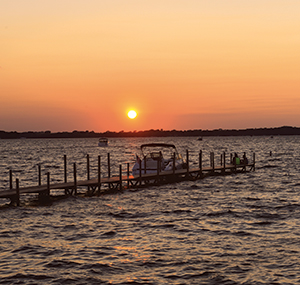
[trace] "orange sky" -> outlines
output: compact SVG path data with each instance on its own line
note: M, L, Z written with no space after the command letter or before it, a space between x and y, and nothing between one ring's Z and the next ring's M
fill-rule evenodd
M128 131L154 129L198 129L266 127L273 127L285 125L300 126L300 1L258 0L245 1L237 0L188 1L178 0L81 0L47 1L25 0L0 0L0 130L13 131L34 131L49 130L54 131L93 130L97 132L108 131ZM127 119L126 112L134 108L139 115L133 120Z

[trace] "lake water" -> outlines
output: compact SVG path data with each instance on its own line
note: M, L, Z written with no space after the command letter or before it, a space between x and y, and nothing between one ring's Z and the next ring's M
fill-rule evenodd
M256 152L256 172L210 177L195 181L187 181L167 185L125 190L119 193L107 194L96 197L73 197L55 202L49 206L35 206L31 201L33 197L22 197L21 207L8 206L5 199L0 200L0 284L300 284L300 171L299 136L280 136L274 137L205 137L199 142L196 137L180 138L142 138L110 139L108 148L97 147L97 139L0 140L0 191L9 188L9 169L13 169L13 179L19 178L21 186L38 184L37 165L41 163L43 184L46 180L45 173L50 171L52 182L63 181L63 156L67 154L69 174L68 178L71 182L73 162L77 163L78 179L86 179L86 155L90 155L91 176L96 177L98 154L101 158L103 176L107 171L107 153L110 153L112 172L118 174L120 164L133 163L140 144L147 142L159 142L174 143L183 155L188 148L192 167L197 166L199 149L203 151L204 166L208 164L210 151L215 151L216 161L223 150L228 154L238 152L241 156L245 150L249 157Z

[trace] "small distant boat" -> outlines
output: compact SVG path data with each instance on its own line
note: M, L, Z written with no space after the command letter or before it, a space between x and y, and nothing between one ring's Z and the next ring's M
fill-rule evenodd
M98 146L102 147L107 146L108 146L108 139L106 138L100 138L98 144Z
M196 140L201 141L203 140L202 137L200 137Z
M181 155L177 151L176 146L172 144L158 143L150 143L141 145L141 158L136 154L136 161L132 169L132 175L139 175L140 171L140 165L141 167L141 174L154 174L158 172L167 171L173 169L174 156L175 154L175 169L181 169L186 168L186 164L184 160Z

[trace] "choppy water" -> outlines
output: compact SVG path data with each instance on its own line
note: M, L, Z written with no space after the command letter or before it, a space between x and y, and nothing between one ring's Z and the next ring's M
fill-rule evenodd
M204 163L208 162L209 152L214 151L216 156L223 152L256 153L256 172L206 178L202 180L184 182L156 187L126 190L122 193L108 194L98 197L73 197L56 202L49 206L33 206L24 202L22 207L2 206L0 210L0 284L284 284L300 284L300 157L299 150L300 136L288 137L249 137L205 138L199 142L197 138L139 139L112 139L108 148L98 148L96 139L42 140L0 140L0 189L9 187L8 171L13 168L14 178L19 177L22 186L37 183L37 164L41 162L43 174L50 170L52 181L63 181L63 155L67 154L70 173L73 162L77 161L79 178L86 178L86 155L90 154L91 168L96 176L97 156L101 154L103 174L105 172L107 152L111 153L112 169L117 172L119 163L132 162L139 145L147 141L174 142L183 154L186 148L190 150L190 158L196 166L199 150L203 149Z

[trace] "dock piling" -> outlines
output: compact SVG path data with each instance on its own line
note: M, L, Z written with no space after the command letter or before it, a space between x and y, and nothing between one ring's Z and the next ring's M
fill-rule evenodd
M74 163L73 166L74 181L74 190L76 196L77 193L77 174L76 163Z
M89 154L87 154L87 180L90 180L90 165Z
M129 163L127 163L127 186L128 190L130 186L129 175L130 177Z
M89 154L87 154L87 180L90 180L90 165ZM87 190L89 194L90 191L90 186L87 186Z
M16 203L16 206L20 206L20 197L19 184L19 180L17 177L16 182L16 201L15 199Z
M203 177L202 166L202 150L200 150L199 155L199 174L201 178Z
M211 152L210 155L210 159L211 163L210 161L211 164L212 172L216 171L215 170L214 154L214 153L215 152Z
M141 187L142 183L142 162L143 161L139 160L139 184Z
M157 160L157 183L159 183L159 179L160 180L159 178L160 166L160 156Z
M9 186L11 190L13 187L13 180L12 175L12 171L10 168L9 173L9 184L11 186Z
M46 195L49 196L50 196L50 172L47 172L47 190Z
M67 157L68 156L64 155L64 182L67 183Z
M189 152L187 148L186 152L186 156L187 170L187 177L189 177Z
M101 186L101 158L99 154L98 159L98 181L97 179L98 185L97 183L98 189L98 194L100 194Z
M47 172L46 175L47 176L46 181L47 179L46 189L40 192L39 193L38 197L39 203L45 205L49 204L50 200L50 185L51 187L50 180L50 172Z
M122 190L123 186L122 188L122 166L120 163L119 168L119 181L120 185L119 186L119 190Z
M110 160L110 153L107 153L107 157L108 167L108 177L111 177Z
M41 183L41 164L38 164L38 184L40 187Z
M176 169L175 162L175 155L176 155L174 151L173 155L172 160L173 158L173 168L172 166L173 173L174 178L175 176L175 167Z

